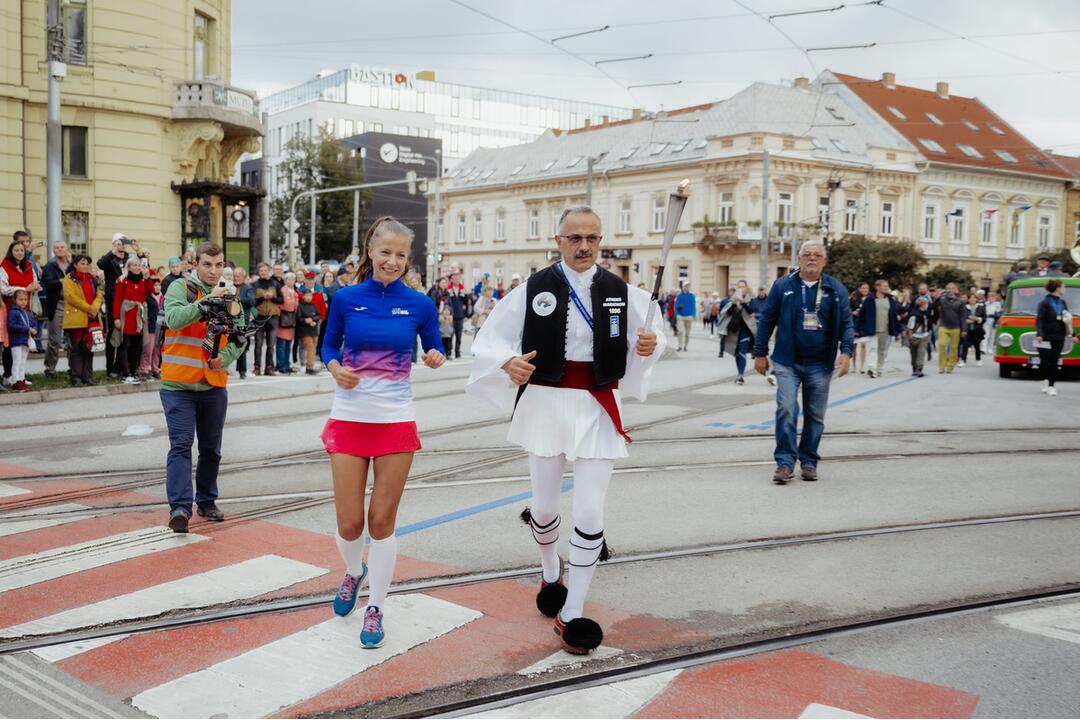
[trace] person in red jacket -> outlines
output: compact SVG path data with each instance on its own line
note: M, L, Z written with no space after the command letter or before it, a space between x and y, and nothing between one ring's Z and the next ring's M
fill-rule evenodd
M118 362L125 384L135 384L139 382L136 376L141 358L144 334L149 333L147 298L152 292L152 283L144 277L141 260L133 255L126 264L127 272L125 276L117 281L113 302L112 315L114 322L114 338L109 338L119 350L119 358Z
M19 238L26 233L16 233L0 265L0 293L3 299L3 305L0 311L6 316L8 309L13 305L15 292L21 289L26 291L29 296L36 293L41 289L26 246ZM13 356L8 343L5 339L3 343L2 359L4 384L10 385L13 365ZM26 385L32 385L27 380Z

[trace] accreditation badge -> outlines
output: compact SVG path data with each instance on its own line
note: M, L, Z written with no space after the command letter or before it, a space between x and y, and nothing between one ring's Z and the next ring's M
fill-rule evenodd
M609 319L610 337L615 338L619 337L620 331L620 315L611 315Z
M820 330L820 319L817 312L808 310L803 312L803 329L809 331L815 331Z

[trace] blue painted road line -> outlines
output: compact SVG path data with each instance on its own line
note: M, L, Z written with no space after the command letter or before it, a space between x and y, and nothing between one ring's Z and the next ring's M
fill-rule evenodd
M888 390L893 388L916 380L917 378L913 377L910 377L885 385L864 391L835 401L828 404L827 407L829 409L862 399L871 395ZM772 428L775 424L775 419L771 419L760 423L750 423L739 426L740 429L749 430L766 430ZM710 423L704 427L730 427L734 424L728 423ZM802 417L801 409L798 417Z
M705 427L710 428L727 428L734 427L735 423L723 422L713 422L705 425Z
M464 508L445 514L397 528L396 533L399 536L421 531L433 527L518 502L527 501L531 496L531 491L521 493L484 503ZM566 492L573 487L573 479L568 479L563 482L562 492Z

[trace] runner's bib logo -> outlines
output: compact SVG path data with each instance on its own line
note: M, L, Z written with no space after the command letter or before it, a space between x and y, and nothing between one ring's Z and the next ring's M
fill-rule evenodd
M546 291L535 296L532 302L532 310L541 317L545 317L553 313L556 307L556 298L552 292Z

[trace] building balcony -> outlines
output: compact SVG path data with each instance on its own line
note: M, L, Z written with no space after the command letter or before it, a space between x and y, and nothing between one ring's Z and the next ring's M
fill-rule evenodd
M260 119L258 100L253 92L225 85L215 80L202 80L198 81L182 81L175 84L175 100L172 111L173 120L211 120L221 124L227 136L262 136L265 131Z
M731 244L739 240L736 226L730 225L694 223L693 236L695 245L704 248L710 248L715 246Z

